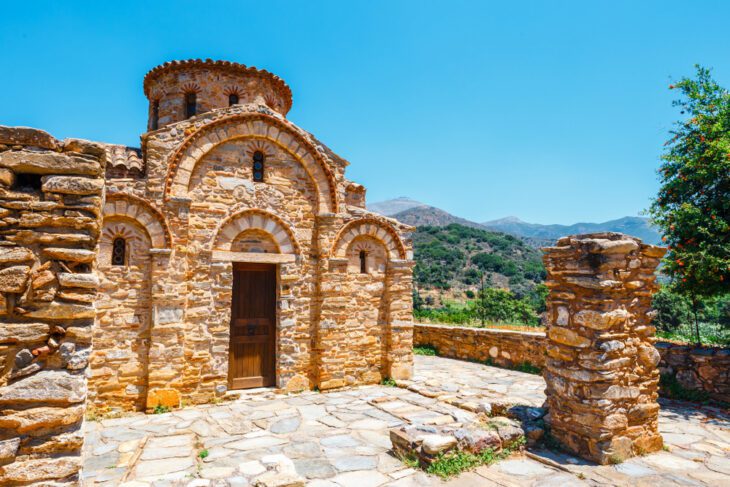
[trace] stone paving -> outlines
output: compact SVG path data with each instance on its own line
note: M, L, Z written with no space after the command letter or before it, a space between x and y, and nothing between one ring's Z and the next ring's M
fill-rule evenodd
M457 402L471 407L489 400L538 405L543 397L540 377L471 363L434 357L417 357L415 379L404 385L414 390L381 386L364 387L322 394L312 392L287 396L267 390L250 392L231 402L195 407L157 415L132 414L121 418L86 423L83 478L85 485L137 487L190 486L285 486L308 485L318 487L421 486L534 486L627 485L668 486L679 485L717 486L730 485L730 416L717 409L667 401L662 403L660 428L669 450L610 466L597 466L568 455L536 449L445 481L405 466L390 454L389 428L411 422L435 425L470 422L476 414L452 404Z

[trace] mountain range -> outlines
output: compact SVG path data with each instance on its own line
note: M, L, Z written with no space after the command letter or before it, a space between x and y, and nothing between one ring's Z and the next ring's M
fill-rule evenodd
M525 222L514 216L478 223L451 214L443 210L407 197L401 197L368 205L369 210L394 218L404 223L416 226L444 226L455 223L470 227L500 232L523 238L531 245L539 247L553 244L558 238L568 235L609 231L623 233L640 238L646 243L653 244L659 244L662 238L655 228L650 225L648 218L629 216L600 223L581 222L570 225L552 224L539 224Z

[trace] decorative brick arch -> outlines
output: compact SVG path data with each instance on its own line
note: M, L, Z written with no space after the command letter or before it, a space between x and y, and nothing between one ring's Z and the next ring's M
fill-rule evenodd
M300 248L296 239L288 224L274 214L262 210L252 209L247 209L231 215L222 222L217 231L212 250L220 250L229 251L236 237L246 230L253 229L259 229L271 235L279 248L281 254L299 254Z
M349 222L339 231L331 250L331 255L340 258L344 258L351 242L356 238L360 236L369 236L379 241L384 245L388 252L389 259L406 259L406 251L405 247L397 233L390 225L379 220L370 218L365 218Z
M335 213L338 211L338 201L336 180L327 162L311 143L282 121L272 116L260 113L246 113L227 116L204 125L187 136L178 149L170 156L165 184L164 197L166 201L172 196L183 196L187 193L190 180L195 167L202 157L215 147L232 139L248 137L265 139L287 150L300 162L311 178L317 191L319 212Z
M114 193L107 195L103 213L104 218L118 217L130 219L141 225L146 231L149 236L152 248L171 248L172 240L170 231L163 214L148 202L138 197L127 194Z

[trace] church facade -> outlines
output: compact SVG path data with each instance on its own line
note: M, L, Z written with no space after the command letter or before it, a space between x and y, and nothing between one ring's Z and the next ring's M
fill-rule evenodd
M365 188L344 177L348 162L285 117L293 102L287 83L271 73L235 63L206 60L172 61L151 70L144 79L144 91L149 101L149 122L139 149L103 144L106 161L102 221L95 258L98 284L88 378L89 402L97 407L139 410L206 402L231 390L271 386L290 391L378 383L385 377L408 378L412 368L412 263L411 227L365 210Z

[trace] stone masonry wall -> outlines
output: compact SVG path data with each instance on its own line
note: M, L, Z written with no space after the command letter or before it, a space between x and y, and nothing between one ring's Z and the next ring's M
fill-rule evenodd
M545 249L544 260L547 272L546 283L550 291L547 301L547 356L544 374L549 412L546 421L554 438L574 453L602 464L616 463L632 456L660 450L662 446L662 438L658 431L658 391L660 355L653 345L655 329L651 324L651 298L657 287L654 272L666 249L644 244L638 239L615 233L598 233L561 238L556 245Z
M38 483L45 485L78 485L83 420L87 388L86 372L91 348L94 302L98 281L94 271L94 259L100 228L104 183L104 149L98 144L71 139L61 142L39 130L0 127L0 485L8 486Z
M730 347L697 346L665 342L659 342L655 344L662 357L659 366L660 374L674 377L681 387L687 390L704 392L716 400L730 403Z
M483 362L488 361L503 367L514 367L526 362L537 367L543 367L545 363L545 333L539 333L467 327L457 327L445 325L415 324L414 333L414 345L431 345L437 349L439 356Z
M507 367L513 367L526 361L535 366L543 367L545 363L546 338L544 333L502 330L498 329L463 327L418 323L414 325L413 341L415 346L432 345L438 350L438 356L484 362L491 358L496 365ZM713 399L730 403L730 347L704 346L700 347L663 341L657 341L654 345L661 357L659 365L660 374L674 376L683 389L695 391L704 391ZM668 392L661 388L658 393L662 396L668 396Z

